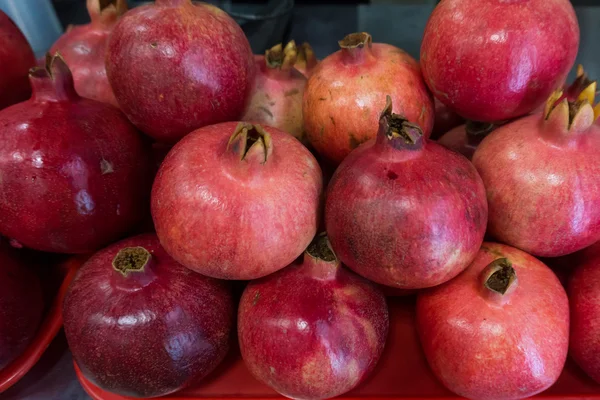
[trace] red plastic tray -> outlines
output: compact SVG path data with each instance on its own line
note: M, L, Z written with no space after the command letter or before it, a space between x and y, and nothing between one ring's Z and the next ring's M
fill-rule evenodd
M59 266L65 273L64 277L56 295L53 300L51 305L47 312L35 338L23 354L0 372L0 394L14 385L36 364L62 327L62 305L65 294L79 267L85 259L81 257L73 257L64 262Z
M435 378L430 371L420 347L414 324L414 297L407 298L390 298L390 330L386 350L375 371L367 381L356 389L343 397L347 399L420 399L455 399L459 398L446 390ZM163 398L171 400L243 398L264 399L279 397L279 395L253 378L245 367L235 346L229 356L216 371L196 386ZM590 400L600 400L600 386L590 379L570 360L557 383L547 391L537 396L538 399ZM130 400L131 398L115 395L100 389L87 380L76 366L77 375L83 387L94 400Z

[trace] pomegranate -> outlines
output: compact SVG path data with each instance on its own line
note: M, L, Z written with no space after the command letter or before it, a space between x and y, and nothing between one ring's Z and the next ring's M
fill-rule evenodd
M446 387L460 396L478 400L502 400L527 398L548 388L558 379L566 360L569 330L569 306L565 291L554 274L546 265L520 250L504 245L485 242L471 265L459 276L443 285L420 293L417 300L416 314L417 328L426 357L433 372Z
M425 81L436 97L464 118L480 121L491 122L516 118L532 111L542 104L565 80L575 61L579 44L579 28L576 15L569 0L444 0L437 5L427 23L422 43L420 61Z
M245 280L259 278L281 269L301 255L315 235L319 221L319 212L322 187L322 173L317 161L303 145L288 134L275 128L265 128L247 123L230 122L205 127L195 131L174 146L161 165L152 190L152 213L157 233L165 249L179 262L195 271L214 278Z
M157 0L153 3L134 8L121 18L114 28L109 40L106 61L108 78L121 108L133 123L144 132L160 141L173 143L195 129L206 125L239 119L244 112L254 78L254 58L248 41L241 28L223 11L214 6L203 3L194 3L190 0Z
M548 100L545 112L524 117L498 128L479 145L472 159L486 186L489 208L488 232L498 240L537 256L554 257L568 254L587 247L600 239L600 210L597 206L600 201L600 159L596 156L600 150L600 126L594 124L594 111L582 92L583 98L573 103L564 98L557 102L563 95L559 90Z
M296 62L293 67L295 68L308 78L318 63L318 61L310 44L305 42L297 49L298 53Z
M471 160L474 152L477 147L485 137L495 129L496 125L490 123L469 121L464 125L459 126L451 130L438 139L437 143L447 148L463 155Z
M29 84L28 75L28 70L36 64L35 56L26 38L16 25L4 12L0 10L0 94L0 110L14 104L25 100L31 95L31 89Z
M307 137L313 147L332 162L338 164L355 148L376 136L380 110L384 108L386 95L391 95L396 111L410 121L419 125L426 136L431 133L434 117L433 102L422 79L418 63L403 50L387 44L373 43L370 35L366 33L355 33L347 36L339 42L341 50L329 56L316 66L307 84L303 100L304 120Z
M118 19L127 9L126 0L87 0L87 7L91 20L91 24L71 27L55 42L50 51L53 55L58 51L63 57L72 71L76 90L80 96L104 102L118 106L117 102L111 88L106 75L105 56L109 35Z
M281 43L266 51L265 57L257 58L256 65L257 74L251 99L243 120L265 124L275 127L291 134L299 140L304 140L304 127L302 113L302 99L307 79L298 71L294 67L297 57L297 51L295 43L291 41L283 48Z
M375 367L383 351L387 336L389 323L385 297L374 285L342 267L330 247L326 235L319 235L306 251L302 263L292 265L268 277L249 283L242 296L238 316L238 334L242 356L251 373L258 379L285 396L298 399L323 399L338 396L356 387Z
M339 166L328 187L325 211L325 223L334 250L343 263L364 277L381 284L402 289L416 289L438 285L458 275L474 258L483 240L487 218L487 206L484 186L474 167L463 157L423 137L420 128L403 117L392 113L392 105L388 96L388 103L381 116L377 138L358 148Z
M26 266L13 249L3 243L0 246L0 371L8 365L24 351L34 337L42 318L43 306L42 288L38 277Z
M84 253L93 251L119 238L141 220L149 195L151 183L151 160L150 149L136 130L119 110L107 104L79 97L74 90L72 75L61 56L48 57L46 68L36 68L29 74L34 96L29 100L0 111L0 124L3 130L0 139L0 214L0 232L25 246L42 251L65 253Z
M583 252L583 262L579 265L570 279L568 288L571 308L570 354L584 371L600 384L600 343L598 339L600 333L600 241Z
M79 367L87 378L102 389L121 395L140 397L154 397L172 393L203 377L220 363L228 351L234 306L230 288L225 283L194 273L173 260L160 245L156 235L146 234L129 238L101 250L83 265L68 291L64 304L64 326L69 346Z
M430 139L436 140L449 131L465 122L460 116L451 110L444 104L436 98L434 100L435 113L434 124Z

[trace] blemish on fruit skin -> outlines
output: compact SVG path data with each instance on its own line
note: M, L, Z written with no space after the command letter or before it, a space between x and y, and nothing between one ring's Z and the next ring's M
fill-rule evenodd
M257 291L254 296L252 304L254 305L252 306L256 306L260 298L260 291Z
M114 172L114 169L112 165L108 160L102 159L100 163L100 167L102 175L109 174Z
M289 90L285 92L284 91L284 96L287 97L295 95L299 93L299 90L296 88Z
M265 107L263 106L258 107L259 110L266 114L271 118L273 118L273 115L271 111Z

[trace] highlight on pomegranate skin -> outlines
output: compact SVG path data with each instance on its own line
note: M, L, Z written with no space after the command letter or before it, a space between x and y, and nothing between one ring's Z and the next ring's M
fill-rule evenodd
M167 395L197 382L208 374L223 360L229 349L230 335L234 318L234 306L231 290L226 283L195 273L173 260L161 246L155 234L144 234L120 241L96 253L82 266L67 292L63 308L65 333L74 358L86 378L104 390L121 395L145 398Z
M238 316L238 334L242 356L247 367L255 377L284 396L299 399L326 399L346 393L361 383L373 370L382 354L388 331L388 310L384 295L376 286L343 267L331 249L326 234L317 236L305 252L303 261L298 264L293 264L267 277L250 282L242 295Z
M419 65L412 57L399 48L383 43L373 43L371 35L363 32L349 35L339 42L341 49L322 60L313 70L306 87L303 101L304 121L307 137L313 147L331 163L337 165L352 151L361 144L376 137L379 116L386 103L385 98L389 94L394 105L394 112L405 116L407 120L418 125L426 138L430 135L434 121L434 107L432 98L423 80Z
M377 283L401 289L419 289L438 285L454 277L467 267L475 256L483 240L487 219L487 204L483 183L474 167L466 158L424 138L420 128L393 112L391 102L388 96L388 104L381 116L377 138L363 145L349 155L337 169L328 187L325 208L325 224L334 250L342 262L355 272Z
M416 322L420 340L428 362L434 374L448 389L460 396L475 400L506 400L527 398L545 390L556 382L565 364L569 339L569 301L562 285L551 269L527 253L505 245L485 242L470 266L456 278L442 285L419 293L417 300Z

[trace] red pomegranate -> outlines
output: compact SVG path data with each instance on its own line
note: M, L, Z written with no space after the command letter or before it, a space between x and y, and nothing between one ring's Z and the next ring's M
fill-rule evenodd
M44 307L40 282L38 277L32 273L19 257L17 253L3 242L0 246L0 370L7 366L24 351L34 337L41 321Z
M343 263L361 275L378 283L402 289L416 289L438 285L458 275L474 258L483 240L487 219L487 206L484 186L474 167L463 157L433 142L429 142L422 136L420 128L402 117L391 112L392 106L388 96L388 104L381 117L377 138L351 153L338 168L328 187L325 210L326 228L334 250Z
M62 253L85 253L93 251L119 238L141 220L148 200L151 183L151 158L149 146L119 110L107 104L79 97L74 90L72 75L61 56L48 57L47 68L34 68L30 74L33 95L31 99L0 111L0 124L2 131L0 138L0 207L0 232L25 246L42 251Z
M296 62L293 67L295 68L308 78L318 63L319 62L315 55L313 50L310 44L305 41L298 49L298 54Z
M439 139L443 135L448 132L452 129L464 123L464 119L454 112L448 108L445 104L441 102L436 98L434 100L435 113L434 124L430 139L435 140Z
M463 117L471 120L491 122L511 119L527 114L543 104L553 91L562 85L575 61L579 44L579 28L576 16L570 0L445 0L438 4L429 18L422 41L420 61L425 81L435 96Z
M91 20L91 24L71 27L56 41L50 51L52 55L60 52L72 71L76 90L80 96L118 106L117 102L111 88L106 75L105 56L109 36L120 15L127 11L127 5L125 0L110 0L106 1L96 0L87 0L87 7Z
M220 363L228 351L234 306L230 288L222 282L194 273L172 259L161 246L155 235L147 234L126 239L100 251L84 264L69 289L64 302L64 329L74 358L87 379L103 389L117 394L138 397L156 397L174 392L205 376Z
M157 233L163 246L177 261L199 273L216 278L243 280L259 278L283 268L301 255L311 241L317 231L322 187L322 173L316 160L302 144L288 134L278 129L240 122L229 122L201 128L187 136L171 150L162 164L155 180L152 195L152 213Z
M582 263L578 266L570 280L568 288L571 310L570 350L570 354L584 371L600 384L600 343L598 339L600 335L600 241L583 252Z
M255 377L285 396L298 399L326 399L345 393L357 386L375 367L383 351L388 331L388 310L384 296L376 287L364 279L343 268L330 248L326 236L320 234L306 250L303 263L292 265L268 277L249 283L242 296L238 316L238 334L242 356L246 365Z
M448 389L461 396L476 400L507 400L528 398L550 387L558 378L566 361L569 333L569 306L565 291L552 271L545 265L528 254L509 246L485 242L472 264L458 277L440 286L420 293L417 300L416 319L421 343L430 366L436 376Z
M121 108L133 123L144 132L160 141L174 143L193 130L209 124L239 119L244 112L254 77L254 58L248 41L241 28L224 11L206 3L194 3L190 0L157 0L153 3L134 8L120 19L110 36L106 61L108 78Z
M479 145L472 159L486 186L489 208L488 232L499 240L536 256L555 257L575 252L600 240L600 193L600 159L596 156L600 150L600 126L594 124L595 115L587 99L571 103L565 98L557 102L562 96L562 92L557 92L548 100L545 112L524 117L498 128Z
M291 41L283 48L281 43L266 51L265 56L256 57L256 78L248 108L241 120L269 125L289 133L301 141L304 139L304 127L302 113L302 100L307 80L305 76L294 68L297 58L297 51L295 43Z
M25 100L30 96L31 90L28 78L28 70L36 64L35 56L27 40L15 23L0 9L0 109Z
M312 146L332 162L338 165L354 148L376 136L380 110L384 109L386 95L390 95L397 113L403 115L410 121L419 125L427 138L432 131L434 116L433 101L422 79L418 63L409 55L402 50L387 44L373 43L370 35L366 33L355 33L347 36L339 42L341 50L331 55L318 64L314 70L306 86L303 105L306 134Z
M465 125L461 125L451 130L438 139L437 143L451 150L461 154L471 160L476 149L484 138L495 129L496 125L491 123L468 121Z

